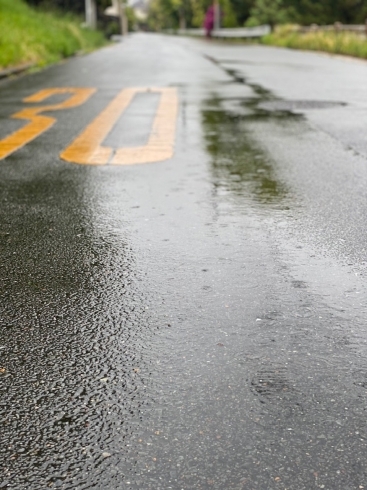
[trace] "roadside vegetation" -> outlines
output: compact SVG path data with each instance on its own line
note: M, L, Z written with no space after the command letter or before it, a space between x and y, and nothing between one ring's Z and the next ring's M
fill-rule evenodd
M367 0L218 0L221 7L223 27L232 27L253 26L268 24L273 28L273 33L259 41L266 44L297 49L316 50L367 58L367 38L362 34L343 32L324 31L303 33L297 31L297 26L308 26L312 24L325 25L332 25L337 22L344 24L364 24L367 17ZM189 28L202 27L206 11L214 0L151 0L150 7L149 24L152 30L175 29L185 26Z
M261 43L276 46L297 49L320 51L336 54L347 55L367 59L367 39L365 35L348 32L319 31L303 33L297 31L297 26L290 26L285 25L276 27L273 33L261 39Z
M367 0L238 0L218 0L221 7L223 27L241 27L245 25L254 26L264 24L276 25L283 24L290 24L309 25L314 23L320 25L333 24L337 22L345 24L364 24L367 14ZM208 7L212 4L214 0L151 0L149 4L150 8L149 17L149 25L152 30L174 29L184 25L188 27L201 27Z
M47 11L27 5L23 0L0 0L0 69L29 62L42 66L72 55L81 51L89 51L105 44L106 40L102 33L83 28L81 26L82 19L76 15L64 13L60 11Z
M330 31L316 30L309 32L301 32L300 26L308 26L312 24L323 25L332 25L336 23L349 24L364 24L367 18L367 0L217 0L220 5L222 14L221 21L222 27L238 27L245 26L252 27L265 24L269 24L272 28L272 33L261 39L260 43L288 48L321 51L358 57L367 59L367 37L362 33L328 30ZM148 22L151 29L155 30L202 27L206 11L214 0L151 0Z

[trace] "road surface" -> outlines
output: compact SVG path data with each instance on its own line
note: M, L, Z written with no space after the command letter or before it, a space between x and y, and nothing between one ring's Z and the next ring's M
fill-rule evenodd
M202 489L307 490L315 488L350 490L367 488L367 334L366 330L367 158L367 64L362 61L280 49L138 33L121 43L27 76L0 82L0 159L1 308L0 355L1 419L0 444L1 488L19 490L63 489L134 490Z

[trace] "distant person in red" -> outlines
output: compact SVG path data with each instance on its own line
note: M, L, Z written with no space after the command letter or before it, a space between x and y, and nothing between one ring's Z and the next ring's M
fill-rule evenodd
M210 5L207 10L206 13L204 23L204 28L206 32L206 38L210 38L214 27L215 9L214 5Z

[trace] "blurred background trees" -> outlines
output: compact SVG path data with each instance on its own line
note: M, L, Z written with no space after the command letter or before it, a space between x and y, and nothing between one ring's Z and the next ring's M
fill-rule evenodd
M28 4L36 7L40 7L42 10L51 11L58 10L84 16L85 12L85 0L25 0ZM119 18L105 16L104 12L106 8L111 6L111 0L96 0L98 23L98 28L104 32L107 37L111 36L111 35L120 33L120 22ZM129 6L126 9L126 13L130 31L134 28L136 23L136 19L134 15L134 9Z
M256 1L251 9L249 17L246 22L246 26L255 26L265 24L269 24L272 28L276 25L294 21L296 19L297 15L294 5L286 5L283 0L256 0Z
M85 5L85 0L27 0L27 3L34 6L39 6L46 9L59 9L79 14L84 13ZM97 3L100 8L108 8L111 4L111 0L97 0Z
M321 25L339 22L348 24L352 23L363 24L367 16L367 0L219 0L223 14L222 23L223 27L231 27L247 25L295 23L306 25L314 23ZM206 10L212 2L211 0L150 0L149 24L152 29L177 28L185 23L187 27L201 27Z
M306 25L314 23L322 25L336 22L347 23L364 23L367 16L367 0L219 0L222 12L222 27L233 27L246 25L294 23ZM147 0L149 7L148 25L150 29L159 30L167 28L192 27L201 27L206 11L212 0ZM84 0L26 0L30 4L50 8L56 8L80 14L84 14ZM97 0L100 23L107 22L103 17L104 9L111 5L111 0Z

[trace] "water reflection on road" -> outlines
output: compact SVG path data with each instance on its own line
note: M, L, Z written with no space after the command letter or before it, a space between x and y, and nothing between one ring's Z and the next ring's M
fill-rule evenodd
M4 488L37 490L50 487L76 488L90 480L90 472L93 468L93 480L96 485L107 467L113 466L135 425L140 419L141 411L149 401L146 391L148 366L147 341L151 334L147 306L152 299L145 297L139 286L140 281L135 257L127 235L117 237L104 224L102 233L98 227L102 220L95 205L95 189L87 168L72 168L68 174L55 172L48 177L15 183L2 179L1 206L2 238L1 245L2 267L1 347L2 417L0 452L9 455L2 459Z
M224 189L235 194L241 199L247 199L249 195L260 204L265 204L273 206L282 204L287 196L287 191L285 185L277 179L270 159L254 141L247 129L247 124L259 117L263 118L264 114L257 114L252 101L238 99L230 100L232 106L228 109L228 100L215 95L210 99L206 100L203 105L202 118L207 151L212 157L211 161L214 184L219 188Z

